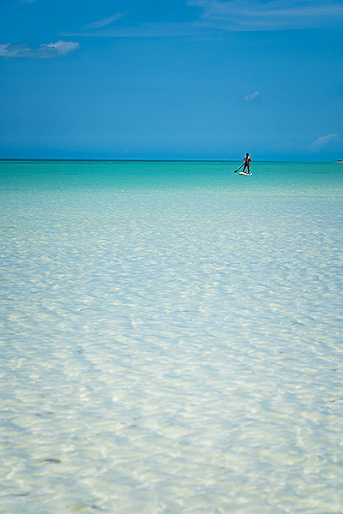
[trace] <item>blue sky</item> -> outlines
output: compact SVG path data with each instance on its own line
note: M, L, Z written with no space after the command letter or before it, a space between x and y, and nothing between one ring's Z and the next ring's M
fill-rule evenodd
M288 160L331 161L343 158L343 2L335 0L102 0L90 1L58 0L0 0L0 158L209 159L240 159L248 151L255 160Z

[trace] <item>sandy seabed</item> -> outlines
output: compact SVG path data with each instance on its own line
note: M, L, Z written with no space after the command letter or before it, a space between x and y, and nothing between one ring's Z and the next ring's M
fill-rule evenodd
M342 201L338 194L331 197L250 187L229 192L222 188L90 189L12 191L2 197L1 253L1 417L0 510L7 513L58 514L71 512L138 513L342 513L343 500L343 458Z

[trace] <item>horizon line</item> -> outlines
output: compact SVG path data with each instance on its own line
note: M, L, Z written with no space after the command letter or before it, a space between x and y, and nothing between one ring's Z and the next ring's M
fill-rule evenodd
M35 162L35 161L46 162L106 162L110 163L115 162L200 162L219 163L240 162L244 159L171 159L150 159L128 158L116 158L112 159L108 158L100 158L96 159L92 158L87 159L85 158L0 158L0 163L11 162L23 162L28 161ZM278 160L274 159L270 160L266 159L258 159L253 161L254 163L263 162L282 162L289 163L293 162L306 163L314 163L318 162L327 163L339 163L343 162L340 158L334 161L328 160L284 160L282 159Z

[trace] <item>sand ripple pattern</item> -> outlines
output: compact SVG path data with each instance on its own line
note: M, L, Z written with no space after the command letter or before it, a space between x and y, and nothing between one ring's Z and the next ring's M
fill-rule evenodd
M1 238L1 419L0 505L2 512L43 514L76 512L133 513L340 513L343 505L343 456L342 203L340 198L264 194L262 188L242 193L241 184L236 192L221 189L81 190L29 192L4 196Z

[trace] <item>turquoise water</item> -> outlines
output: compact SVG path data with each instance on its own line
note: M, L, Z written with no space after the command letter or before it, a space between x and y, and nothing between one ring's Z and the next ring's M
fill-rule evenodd
M253 163L251 178L232 173L241 164L233 162L130 162L0 161L1 241L1 324L0 511L12 513L55 513L81 512L130 513L342 513L343 493L343 373L342 281L343 269L342 222L343 165L331 163Z

